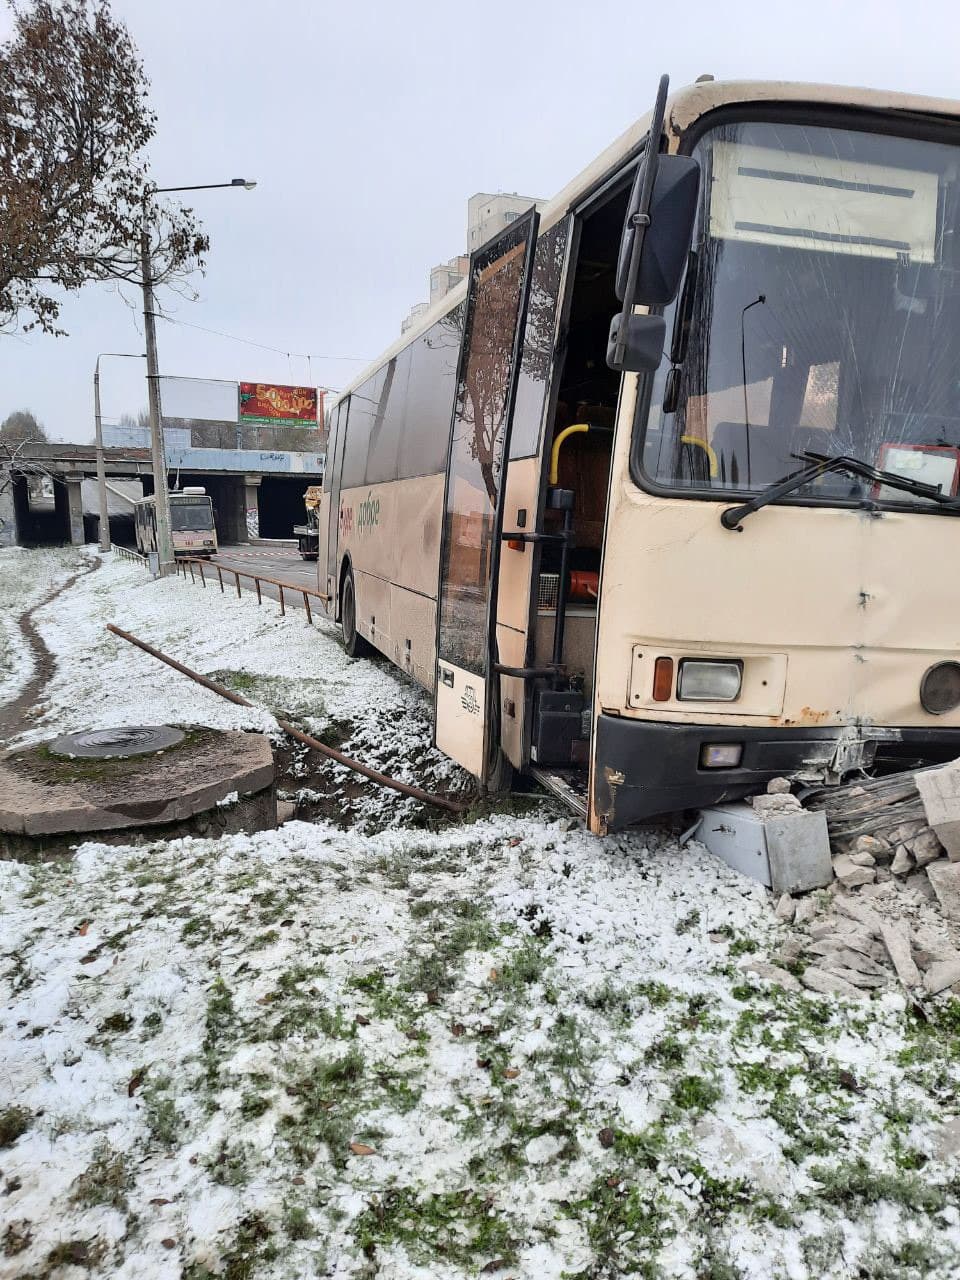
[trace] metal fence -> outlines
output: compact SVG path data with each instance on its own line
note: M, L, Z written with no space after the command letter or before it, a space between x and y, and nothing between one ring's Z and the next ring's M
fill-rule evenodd
M212 578L214 570L221 593L225 593L224 572L233 574L237 597L241 598L241 578L248 579L254 584L258 604L262 604L263 598L262 585L267 584L277 589L281 615L286 613L285 592L302 598L308 622L312 624L311 596L325 603L329 597L319 591L297 586L246 570L241 570L198 558L177 558L176 563L177 573L186 579L189 571L191 582L196 582L198 577L203 587L207 588L207 577Z

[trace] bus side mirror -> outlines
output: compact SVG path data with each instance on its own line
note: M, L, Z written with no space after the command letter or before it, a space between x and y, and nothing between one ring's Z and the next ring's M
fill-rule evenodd
M691 244L699 194L700 165L694 158L680 155L657 155L657 167L635 286L630 305L667 305L673 301L679 289ZM643 173L642 168L635 179L625 219L617 267L616 291L619 301L625 302L629 284L628 277L635 239L643 222L638 222Z
M626 318L628 327L625 338L622 361L615 365L614 360L624 314L617 314L612 320L608 339L607 358L608 366L623 371L641 373L654 372L660 366L666 339L666 323L663 315L633 314Z
M662 306L672 302L678 293L690 248L698 202L700 169L698 161L686 156L658 155L651 158L657 166L649 202L649 214L642 213L644 177L644 165L638 170L628 205L618 259L615 288L624 310L613 320L607 355L607 366L619 372L651 372L660 365L666 328L655 328L652 322L662 317L633 315L635 305ZM626 316L626 331L621 330Z

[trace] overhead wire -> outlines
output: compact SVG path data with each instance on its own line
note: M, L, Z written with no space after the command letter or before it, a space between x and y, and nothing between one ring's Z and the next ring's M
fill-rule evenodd
M368 357L358 357L311 353L300 353L274 347L270 345L169 316L161 313L160 317L168 323L194 329L285 356L288 360L292 357L307 360L309 369L311 359L358 363L365 364L369 362Z

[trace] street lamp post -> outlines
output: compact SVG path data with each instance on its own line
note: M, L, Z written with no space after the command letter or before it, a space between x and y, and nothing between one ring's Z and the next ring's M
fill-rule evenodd
M107 352L98 354L95 364L94 382L95 433L97 481L98 485L99 527L99 549L104 552L109 551L111 546L104 456L102 434L99 363L101 359L108 357L115 358L143 358L143 354Z
M257 182L238 178L229 182L165 188L150 188L144 194L144 214L141 235L141 257L143 297L144 330L146 349L148 393L155 498L158 559L158 575L164 577L176 572L172 542L170 510L162 422L155 323L156 318L150 247L148 203L151 195L232 187L252 190Z

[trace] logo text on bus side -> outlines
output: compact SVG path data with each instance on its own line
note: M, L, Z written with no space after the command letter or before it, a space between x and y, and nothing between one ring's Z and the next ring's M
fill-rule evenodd
M380 506L379 499L368 493L367 498L358 505L355 520L353 507L341 506L339 520L341 537L351 533L356 525L357 532L361 535L379 526Z

